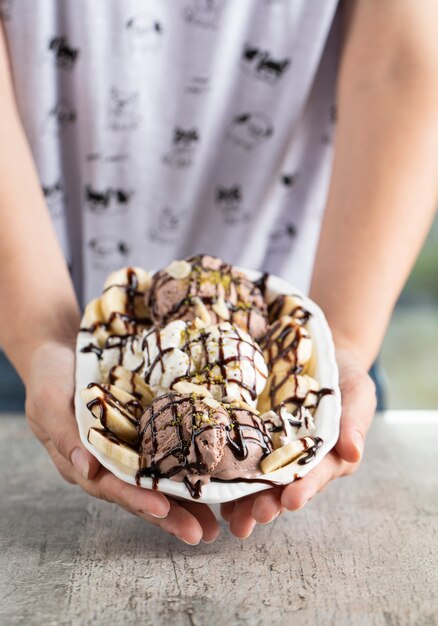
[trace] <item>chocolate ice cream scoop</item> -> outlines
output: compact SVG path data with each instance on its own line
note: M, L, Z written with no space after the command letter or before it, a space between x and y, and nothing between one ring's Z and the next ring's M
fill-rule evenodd
M272 444L265 425L256 412L193 394L168 393L157 398L141 417L139 428L140 458L141 474L151 476L155 479L166 477L185 482L193 495L199 494L202 484L207 483L212 477L228 480L243 477L254 477L261 473L259 466L261 459L272 451Z
M265 333L267 326L267 308L261 290L240 271L218 258L206 255L199 255L173 264L166 269L156 273L151 284L148 303L153 321L157 325L161 326L175 319L190 321L202 316L202 311L207 311L209 318L205 323L212 324L228 321L246 331L257 340Z

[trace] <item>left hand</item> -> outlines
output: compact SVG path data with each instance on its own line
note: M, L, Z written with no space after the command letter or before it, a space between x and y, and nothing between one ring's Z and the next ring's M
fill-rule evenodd
M257 523L267 524L274 520L284 510L295 511L303 508L313 496L324 489L334 479L352 474L358 467L363 453L365 438L372 421L376 407L375 385L358 359L351 350L343 348L337 350L337 358L340 374L340 385L342 397L342 411L340 435L336 446L312 471L300 480L285 486L275 488L221 505L221 513L225 520L229 522L231 533L240 538L248 538Z

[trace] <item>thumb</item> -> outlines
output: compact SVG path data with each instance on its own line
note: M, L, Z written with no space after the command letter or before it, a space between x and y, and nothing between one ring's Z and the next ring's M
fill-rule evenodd
M375 413L376 405L376 399L375 386L372 380L359 363L338 355L338 362L340 370L340 385L342 397L342 412L340 434L336 447L337 453L346 461L350 463L358 463L361 459L363 453L365 438Z
M93 479L99 471L100 462L82 445L74 412L73 401L57 394L54 397L52 390L45 394L51 396L45 398L44 409L31 413L29 417L30 423L37 426L37 430L44 431L44 438L51 441L60 455L70 462L85 480Z

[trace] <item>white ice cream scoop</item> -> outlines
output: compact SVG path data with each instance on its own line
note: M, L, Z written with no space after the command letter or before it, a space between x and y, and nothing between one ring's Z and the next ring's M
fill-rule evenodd
M156 395L160 395L172 389L177 382L186 381L206 387L217 401L224 398L228 400L239 399L254 407L265 386L268 374L267 368L261 349L249 334L227 322L198 329L181 320L176 320L161 328L156 327L144 332L137 342L126 341L126 348L120 351L103 351L102 363L107 371L116 361L128 369L135 369L151 387Z

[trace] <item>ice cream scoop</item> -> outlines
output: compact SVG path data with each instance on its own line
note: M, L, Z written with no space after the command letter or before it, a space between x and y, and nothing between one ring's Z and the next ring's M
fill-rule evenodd
M118 366L123 366L124 369L135 372L143 368L144 364L144 357L140 349L140 338L136 335L129 335L125 336L113 335L109 335L101 349L95 350L98 354L99 358L99 367L103 381L107 381L109 377L109 373L112 368Z
M182 261L173 262L170 266L154 275L148 298L148 304L153 322L157 325L161 326L175 319L190 321L200 318L206 324L213 324L223 321L228 321L244 330L257 340L263 335L267 327L267 308L261 290L240 271L218 258L206 255L199 255Z
M145 380L158 395L172 389L175 384L182 381L187 381L206 387L216 399L241 399L251 406L255 406L258 396L263 390L267 380L268 372L261 349L248 333L226 322L199 329L189 326L187 322L176 320L161 328L154 328L144 333L141 342L140 349L144 359L144 367L139 371Z
M141 473L155 478L166 477L184 481L193 494L212 478L228 480L239 477L252 477L260 474L260 460L272 451L272 445L264 424L257 412L221 403L193 394L180 394L171 392L155 399L151 406L145 411L140 420L139 431Z

